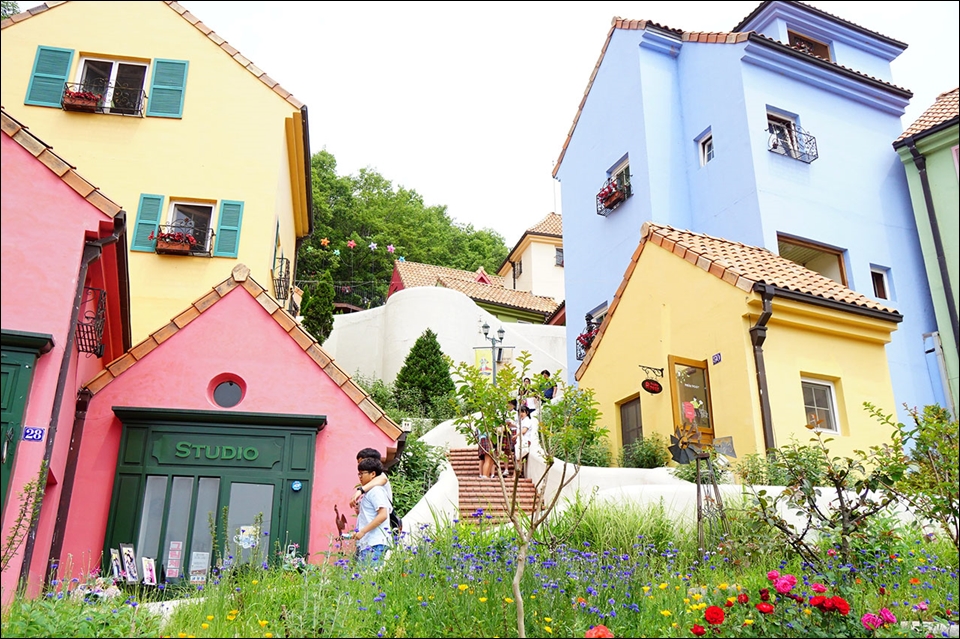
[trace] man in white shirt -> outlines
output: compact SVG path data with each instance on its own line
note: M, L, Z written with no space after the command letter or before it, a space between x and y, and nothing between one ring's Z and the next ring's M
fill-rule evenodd
M358 562L362 565L379 565L390 544L389 515L391 511L390 501L385 486L375 485L364 493L364 497L360 500L356 531L354 537L356 541L358 553ZM379 460L367 458L358 462L358 476L362 485L368 484L383 473L382 466Z

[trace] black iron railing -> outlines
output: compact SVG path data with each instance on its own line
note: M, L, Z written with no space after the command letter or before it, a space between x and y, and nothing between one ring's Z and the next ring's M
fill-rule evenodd
M156 240L155 252L159 254L180 255L211 256L215 233L207 226L188 221L168 225L160 225L157 232L151 234L150 239Z
M290 259L283 257L278 257L275 262L273 276L276 299L281 302L287 299L289 295L290 285Z
M596 207L598 215L605 216L620 206L632 193L628 174L625 173L619 176L611 177L606 180L596 196Z
M586 314L586 326L581 332L576 339L576 360L582 361L599 331L600 323L594 321L592 315Z
M768 127L768 150L809 164L818 158L818 152L816 138L797 125L777 122L769 122Z
M65 83L61 101L61 105L64 110L97 113L103 113L138 116L143 118L143 109L145 102L145 91L140 87L134 87L128 86L123 83L108 83L101 80L82 83Z
M103 343L103 335L105 322L106 292L102 289L85 287L81 307L81 313L77 320L76 335L78 350L85 353L91 353L102 358L104 348Z

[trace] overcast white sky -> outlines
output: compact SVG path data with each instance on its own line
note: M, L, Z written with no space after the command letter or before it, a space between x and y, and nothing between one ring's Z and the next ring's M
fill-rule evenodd
M335 155L341 175L370 166L395 183L417 190L428 205L445 204L454 220L499 231L512 246L524 230L561 205L551 173L614 16L650 20L684 30L731 31L760 1L690 2L217 2L184 0L183 5L309 106L312 151L325 148ZM902 124L905 129L942 92L958 86L960 48L958 2L833 2L813 0L813 6L910 45L893 64L893 82L915 92Z

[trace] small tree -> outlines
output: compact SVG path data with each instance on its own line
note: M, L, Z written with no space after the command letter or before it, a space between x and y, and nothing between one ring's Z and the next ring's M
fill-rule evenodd
M525 638L524 601L520 587L530 546L537 530L549 517L559 501L562 490L574 480L579 471L584 446L607 433L595 425L600 416L591 389L567 388L558 399L543 405L539 428L546 467L540 477L532 477L535 491L532 513L528 516L516 506L520 475L515 472L512 481L502 477L503 457L495 456L497 475L505 502L510 505L509 518L517 534L518 551L512 587L516 608L518 637ZM467 414L456 421L458 430L474 441L484 434L492 441L498 441L500 432L505 422L507 402L515 397L515 390L528 374L531 359L529 353L524 352L516 360L523 368L518 372L511 364L498 369L496 385L474 366L462 363L455 368L454 375L458 382L457 394ZM568 464L562 464L559 479L551 495L546 492L548 477L557 460L555 456L560 446L566 446Z
M301 312L304 327L322 344L329 336L333 328L333 309L334 289L332 277L329 272L323 272L318 282L305 290L303 295Z
M417 340L411 349L394 383L398 403L402 409L425 415L430 414L431 409L439 398L445 398L451 395L455 389L451 376L449 364L440 347L435 333L429 327Z
M0 4L0 11L2 11L1 17L5 19L20 12L18 2L14 1L3 0Z

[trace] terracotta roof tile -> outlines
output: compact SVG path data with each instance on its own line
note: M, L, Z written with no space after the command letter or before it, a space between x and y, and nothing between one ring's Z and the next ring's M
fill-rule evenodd
M932 105L912 124L906 129L896 142L911 136L915 136L949 120L960 117L960 87L940 94Z
M755 284L760 283L864 309L889 313L893 321L900 316L897 311L846 287L839 283L765 249L707 235L646 222L641 231L641 240L633 255L601 326L575 375L578 381L585 371L605 333L616 307L628 284L636 263L648 242L695 264L712 275L746 292L752 291Z
M437 280L438 285L460 291L472 299L509 307L543 314L547 316L551 315L559 305L557 301L552 298L534 295L528 292L511 289L501 286L489 285L456 279L441 278Z
M0 109L0 119L2 131L26 150L36 157L65 183L93 206L111 218L115 217L123 208L103 194L99 189L79 174L71 164L53 152L53 148L32 134L27 127L8 114L4 109Z
M526 230L525 234L535 234L562 237L562 216L551 211L543 220Z
M791 3L801 6L807 10L829 18L845 24L860 32L872 35L896 45L906 48L906 44L852 22L812 6L806 3L796 1ZM771 3L771 0L766 0L758 5L753 11L734 27L733 31L740 31L767 5Z
M505 278L501 276L487 273L481 268L476 271L468 271L407 261L398 261L394 263L404 287L435 286L438 278L453 279L475 282L481 273L487 277L494 286L505 287Z
M84 386L91 392L96 394L122 373L131 367L188 324L215 305L221 299L239 285L256 299L278 324L323 371L329 376L381 431L396 441L403 432L350 376L341 370L315 339L311 336L281 307L271 298L267 300L260 298L268 295L249 275L250 269L242 264L238 264L227 279L219 283L198 299L175 319L112 362L100 373Z
M266 74L251 62L239 53L239 51L218 35L209 27L176 1L170 0L163 0L167 5L224 51L256 77L262 79ZM5 29L41 13L66 3L65 1L50 1L4 19L0 25L0 29ZM272 90L298 110L305 105L273 80L266 83Z

